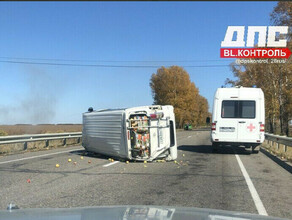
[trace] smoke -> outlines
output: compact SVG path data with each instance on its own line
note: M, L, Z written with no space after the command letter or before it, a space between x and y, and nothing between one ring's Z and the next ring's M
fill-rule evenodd
M60 87L57 80L50 75L33 67L30 67L27 72L28 72L25 76L26 79L27 91L25 91L17 97L15 97L15 104L12 106L0 106L0 112L1 124L36 124L51 123L54 119L56 114L57 98L57 93ZM16 82L15 81L15 85L11 85L11 89L12 88L20 83Z

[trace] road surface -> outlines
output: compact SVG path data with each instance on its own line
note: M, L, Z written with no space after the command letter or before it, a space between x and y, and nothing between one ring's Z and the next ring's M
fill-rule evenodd
M6 209L10 202L16 203L20 208L68 207L76 207L110 205L150 205L181 206L227 210L259 214L266 213L270 216L284 217L292 219L292 175L261 152L257 154L251 154L243 148L233 147L225 147L216 153L212 153L209 137L210 131L181 131L177 133L178 146L178 164L173 162L157 163L138 163L110 162L107 157L95 155L86 155L81 159L83 151L81 146L55 149L0 157L0 209ZM56 168L57 162L61 167ZM68 162L69 157L72 161Z

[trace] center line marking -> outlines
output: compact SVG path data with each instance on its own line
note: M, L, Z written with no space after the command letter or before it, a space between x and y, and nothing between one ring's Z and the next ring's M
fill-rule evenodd
M252 197L256 207L259 214L259 215L263 215L268 216L267 212L256 190L245 168L240 158L236 153L235 156L239 165L239 166L247 184Z
M119 161L114 161L116 162L113 162L103 165L103 167L107 167L113 165L117 163L119 163Z

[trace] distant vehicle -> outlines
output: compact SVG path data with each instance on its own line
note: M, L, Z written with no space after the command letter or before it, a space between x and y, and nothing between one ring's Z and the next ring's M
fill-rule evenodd
M175 124L175 116L173 110L173 106L168 105L164 106L156 105L158 106L147 106L119 109L110 109L95 111L90 107L87 112L83 114L83 122L82 145L88 151L115 157L123 158L131 160L151 161L160 158L164 158L167 160L175 160L177 157L177 148Z
M184 130L192 130L192 125L188 123L184 125Z
M252 147L252 153L258 153L260 144L263 143L265 137L264 134L265 111L264 98L264 92L259 88L255 88L235 87L233 88L218 88L215 94L213 107L212 118L211 138L213 149L217 150L219 146L226 145L231 145L244 146L248 148Z
M206 120L206 125L209 125L210 123L210 117L207 117Z

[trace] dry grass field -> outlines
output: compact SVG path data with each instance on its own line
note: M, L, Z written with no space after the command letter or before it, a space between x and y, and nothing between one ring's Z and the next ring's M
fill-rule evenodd
M36 125L26 124L18 124L16 125L0 125L0 136L9 135L13 135L32 134L36 134L53 133L74 132L78 132L82 131L82 124L40 124Z

